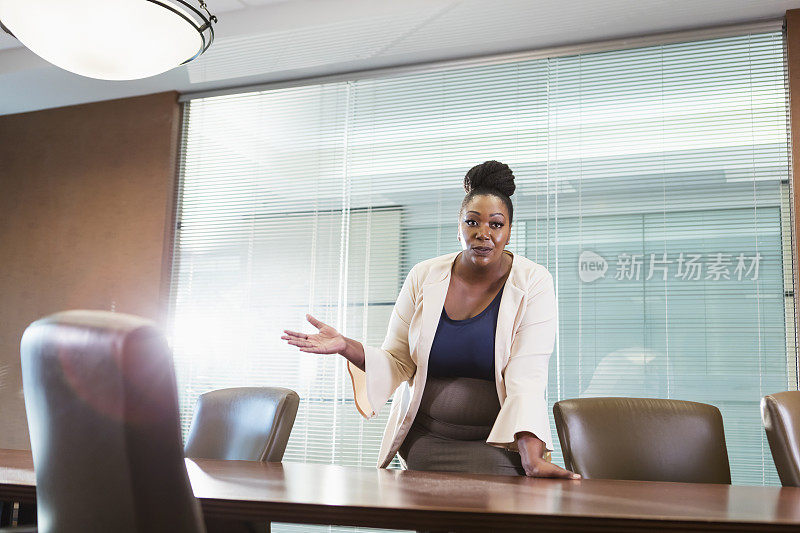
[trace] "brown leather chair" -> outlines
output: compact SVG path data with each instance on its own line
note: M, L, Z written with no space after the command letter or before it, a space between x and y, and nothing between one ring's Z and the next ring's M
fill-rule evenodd
M211 391L201 395L198 400L189 435L184 449L187 457L198 458L279 462L283 457L299 405L299 395L290 389L274 387L238 387Z
M721 414L715 406L700 403L665 399L631 398L584 398L559 401L554 405L553 412L566 467L586 478L730 484L730 470Z
M761 410L762 418L774 463L783 486L800 486L800 391L788 391L765 396L761 402Z
M37 485L38 527L40 532L83 533L143 533L148 532L195 533L204 531L202 517L187 476L181 443L176 386L171 354L163 335L151 322L134 316L97 311L67 311L36 321L25 330L21 345L23 385Z

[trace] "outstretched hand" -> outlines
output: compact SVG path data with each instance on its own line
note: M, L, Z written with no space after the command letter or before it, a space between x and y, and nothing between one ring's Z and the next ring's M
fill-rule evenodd
M345 339L336 329L318 320L309 314L306 314L306 320L319 330L317 334L309 334L288 330L284 330L285 335L280 338L286 341L291 345L296 346L303 352L322 354L333 354L343 352L347 346Z

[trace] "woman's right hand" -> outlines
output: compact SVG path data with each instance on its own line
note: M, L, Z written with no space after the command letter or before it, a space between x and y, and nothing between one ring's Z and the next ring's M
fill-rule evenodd
M288 330L284 330L285 335L280 338L297 347L302 351L310 353L325 354L343 353L347 347L346 339L334 328L318 320L309 314L306 314L306 320L319 330L317 334L309 334Z

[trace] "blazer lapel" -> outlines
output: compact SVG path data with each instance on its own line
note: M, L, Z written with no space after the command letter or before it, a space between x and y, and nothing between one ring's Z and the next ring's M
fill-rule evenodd
M388 452L383 458L382 468L388 464L403 441L417 413L427 378L427 369L430 352L441 314L449 285L450 277L450 267L453 261L448 261L430 273L422 285L422 307L418 337L409 339L414 347L411 351L411 357L417 367L413 380L405 390L408 395L405 402L393 404L393 409L398 405L405 405L401 409L403 414L397 418L393 441Z
M422 322L418 344L416 366L426 369L432 344L440 319L450 281L449 266L442 279L428 283L424 283L422 289L423 296L422 301Z
M495 344L495 378L499 398L502 403L505 399L505 389L503 382L502 370L506 366L510 353L511 343L517 315L525 292L514 284L513 276L509 276L503 290L497 321Z

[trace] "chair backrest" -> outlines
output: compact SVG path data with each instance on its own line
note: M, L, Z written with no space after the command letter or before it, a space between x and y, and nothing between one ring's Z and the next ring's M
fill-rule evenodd
M40 532L102 532L129 533L162 532L193 533L205 531L200 510L189 482L182 451L175 378L170 351L164 337L153 323L135 316L97 311L66 311L34 322L25 331L21 344L23 386L37 486L38 523Z
M265 461L281 461L290 435L299 405L299 396L293 390L277 387L242 387L216 390L205 393L198 400L189 435L184 450L187 457L215 459Z
M765 396L761 402L761 410L762 418L773 459L780 479L783 486L800 486L800 391L788 391Z
M700 403L663 399L633 398L584 398L560 401L553 406L554 416L566 467L588 478L713 483L730 483L730 470L721 415L716 407Z

